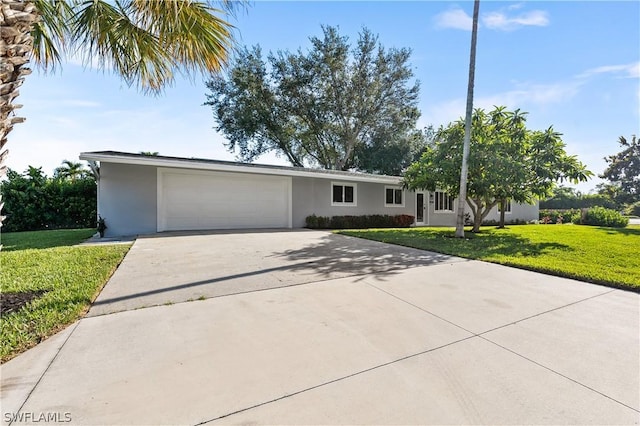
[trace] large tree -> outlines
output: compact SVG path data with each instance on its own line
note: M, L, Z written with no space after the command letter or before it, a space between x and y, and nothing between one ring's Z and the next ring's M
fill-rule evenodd
M307 51L270 53L265 61L258 46L240 52L232 64L226 76L214 76L207 84L210 91L207 104L212 107L218 130L228 138L227 149L238 153L241 160L252 161L261 154L272 151L286 158L292 165L301 167L308 166L340 170L357 170L389 174L398 174L413 161L416 153L423 150L425 135L415 127L419 114L417 107L419 86L408 63L410 49L385 49L369 30L363 28L354 47L333 27L323 27L323 38L311 37L311 48Z
M567 155L560 135L550 127L544 131L534 131L526 128L526 113L517 110L509 111L504 107L497 107L489 113L477 108L473 113L468 166L467 191L466 201L474 217L473 232L477 232L483 220L497 204L509 200L522 203L533 203L538 199L548 197L557 182L567 180L572 182L585 181L592 175L576 157ZM460 187L460 165L463 149L465 122L461 119L445 127L441 127L436 134L435 143L429 146L419 161L411 165L405 174L404 185L411 189L443 190L451 194L458 194Z
M621 204L630 204L640 201L640 143L634 134L630 141L621 135L618 142L623 149L619 153L605 157L608 166L604 172L598 177L608 180L617 189L614 199Z
M232 45L232 27L222 16L232 8L235 3L225 0L220 2L181 0L121 0L116 2L104 0L2 0L0 7L1 44L0 89L0 178L7 171L3 164L8 151L4 149L8 134L15 124L25 120L15 116L15 110L20 107L14 101L25 78L31 71L27 66L30 60L45 70L51 70L61 63L67 55L79 56L102 70L111 70L130 85L135 85L144 92L158 93L174 80L175 74L193 75L198 72L218 72L226 61ZM213 4L221 4L220 10Z

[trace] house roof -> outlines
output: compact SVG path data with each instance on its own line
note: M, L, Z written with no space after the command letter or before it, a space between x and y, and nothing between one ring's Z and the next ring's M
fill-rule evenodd
M398 176L392 176L330 170L283 166L233 162L208 159L175 157L167 156L152 156L148 155L113 151L97 151L93 152L84 152L80 154L80 160L125 164L175 168L182 168L217 171L224 171L242 173L275 175L286 176L308 177L349 181L380 183L399 185L402 178Z

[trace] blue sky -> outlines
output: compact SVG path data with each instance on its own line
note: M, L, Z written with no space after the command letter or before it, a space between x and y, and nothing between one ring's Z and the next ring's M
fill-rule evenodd
M611 2L512 2L482 1L481 5L474 106L488 108L499 104L529 112L528 128L543 130L551 125L562 134L569 153L576 155L597 175L607 166L602 157L618 152L618 136L640 135L640 1ZM206 90L203 76L191 80L179 79L159 97L144 96L109 73L87 69L78 63L68 62L56 74L44 74L37 71L28 76L17 101L25 106L20 112L28 121L17 125L9 136L9 167L22 172L28 165L41 166L48 175L65 159L77 160L80 152L98 150L157 151L164 155L234 160L235 156L223 147L224 138L214 131L215 122L209 107L204 106ZM381 2L257 2L231 20L237 28L237 39L240 45L260 45L264 51L308 49L310 35L321 35L321 25L335 25L354 42L363 25L377 34L384 47L409 47L413 52L410 63L421 86L419 106L422 114L419 124L439 126L464 115L468 68L472 2ZM267 154L256 162L267 164L287 164L275 155ZM577 187L584 192L593 189L600 180L596 178Z

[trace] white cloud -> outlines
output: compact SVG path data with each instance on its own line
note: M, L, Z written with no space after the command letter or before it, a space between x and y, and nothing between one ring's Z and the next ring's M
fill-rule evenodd
M28 108L35 110L49 112L53 110L58 112L72 108L98 108L102 106L102 103L96 101L85 99L66 99L58 97L53 99L48 99L43 97L39 97L29 103Z
M508 31L512 31L525 26L546 26L550 23L547 11L535 10L514 15L508 13L522 8L524 3L517 3L500 10L481 14L480 21L483 26L491 30ZM447 28L471 31L472 27L472 17L459 7L456 7L436 15L435 19L435 24L437 28Z
M479 99L479 103L494 105L506 105L513 108L522 105L533 105L541 106L556 103L566 102L572 98L579 92L579 88L584 83L577 81L570 81L547 84L535 84L525 83L514 89L502 93Z
M578 75L577 78L588 78L595 75L604 74L616 74L626 78L640 78L640 61L634 63L619 65L607 65L594 68L588 70Z
M85 107L94 108L99 107L102 105L98 102L87 100L74 99L70 99L68 100L63 100L58 102L58 105L61 105L71 107L80 107L87 108Z
M466 14L466 12L459 8L454 8L436 15L435 19L435 23L437 28L445 28L458 29L462 30L471 31L473 22L472 17Z
M496 106L505 106L510 109L519 108L527 111L533 107L540 107L569 101L578 93L583 81L573 81L545 84L523 83L519 84L513 89L491 95L476 97L474 101L474 108L482 108L486 110L491 110ZM450 100L428 107L423 116L423 120L436 126L445 125L464 116L465 112L466 100L462 98Z
M80 49L70 54L66 59L65 63L71 65L83 67L84 69L91 70L97 70L112 71L113 69L112 63L108 60L102 60L97 56L90 56L84 49Z
M535 11L525 12L515 16L509 16L504 12L500 11L483 14L481 19L483 24L490 29L505 31L512 31L524 26L548 26L550 22L548 16L547 12L539 10L533 10Z

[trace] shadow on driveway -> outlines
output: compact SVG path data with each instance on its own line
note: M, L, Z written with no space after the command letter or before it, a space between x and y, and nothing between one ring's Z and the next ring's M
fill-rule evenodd
M166 239L159 235L138 240L94 304L89 312L90 316L149 306L243 293L354 276L366 276L381 280L408 268L463 260L455 257L319 231L296 230L265 232L208 232L169 234Z

